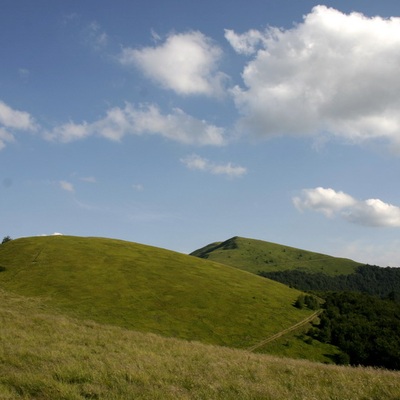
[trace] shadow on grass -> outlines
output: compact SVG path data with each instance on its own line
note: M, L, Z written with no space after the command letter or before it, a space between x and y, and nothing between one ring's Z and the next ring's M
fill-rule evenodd
M324 356L332 360L335 364L340 365L349 365L350 363L350 358L348 354L343 352L335 354L324 354Z

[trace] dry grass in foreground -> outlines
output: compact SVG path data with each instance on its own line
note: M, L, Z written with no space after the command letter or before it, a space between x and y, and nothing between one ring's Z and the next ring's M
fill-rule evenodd
M0 399L184 399L274 399L341 400L400 399L400 373L374 369L341 367L254 354L244 351L160 337L152 334L142 334L119 328L69 318L49 312L39 301L16 296L0 290Z

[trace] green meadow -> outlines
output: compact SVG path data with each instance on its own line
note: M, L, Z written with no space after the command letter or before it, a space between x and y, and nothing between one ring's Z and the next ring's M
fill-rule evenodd
M368 368L339 367L331 364L340 350L335 347L310 338L306 333L311 323L302 323L316 311L293 307L300 292L284 285L231 266L154 247L112 239L54 236L15 239L0 245L0 400L52 399L261 399L265 400L296 399L358 399L395 400L400 398L400 373ZM267 340L283 333L274 340Z
M26 400L30 399L51 400L73 400L96 399L112 400L155 399L163 400L176 399L306 400L398 400L400 396L400 372L366 368L341 367L253 353L247 351L164 337L149 333L142 333L119 327L69 317L55 311L45 300L20 296L0 289L0 399L5 400Z
M16 239L0 246L0 287L20 295L40 298L47 304L71 316L144 332L149 332L171 337L239 348L247 348L272 335L297 323L313 313L309 309L298 310L293 305L300 292L284 285L225 265L158 248L113 239L53 236Z
M238 237L234 237L223 242L218 242L210 244L191 253L191 255L212 261L232 266L256 274L261 271L267 271L267 272L297 269L301 269L308 272L319 272L332 276L353 273L360 264L350 259L334 257L328 255L312 252L278 244L259 240Z

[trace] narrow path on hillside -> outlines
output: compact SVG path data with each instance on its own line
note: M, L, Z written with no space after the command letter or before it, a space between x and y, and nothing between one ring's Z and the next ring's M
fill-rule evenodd
M253 351L276 339L281 337L286 334L297 329L302 326L303 326L310 322L317 317L323 312L323 310L319 310L314 313L305 319L286 329L281 331L266 339L248 348L249 351Z
M332 257L321 257L323 258L307 259L296 259L285 261L284 261L277 263L272 263L271 266L277 266L291 264L304 262L302 263L309 263L323 261L331 261L332 259Z

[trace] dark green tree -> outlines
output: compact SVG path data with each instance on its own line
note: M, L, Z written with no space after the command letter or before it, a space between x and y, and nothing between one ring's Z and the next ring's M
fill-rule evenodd
M309 332L311 336L323 342L330 343L340 348L342 352L348 355L348 361L353 365L372 366L400 370L400 305L395 302L359 293L341 292L331 292L324 295L325 302L323 305L324 311L320 318L320 323ZM344 357L339 363L348 362Z
M13 239L9 236L5 236L2 241L2 245L3 244L12 240Z
M303 295L299 295L299 296L296 301L294 305L295 307L299 309L303 309L305 305L305 296Z

